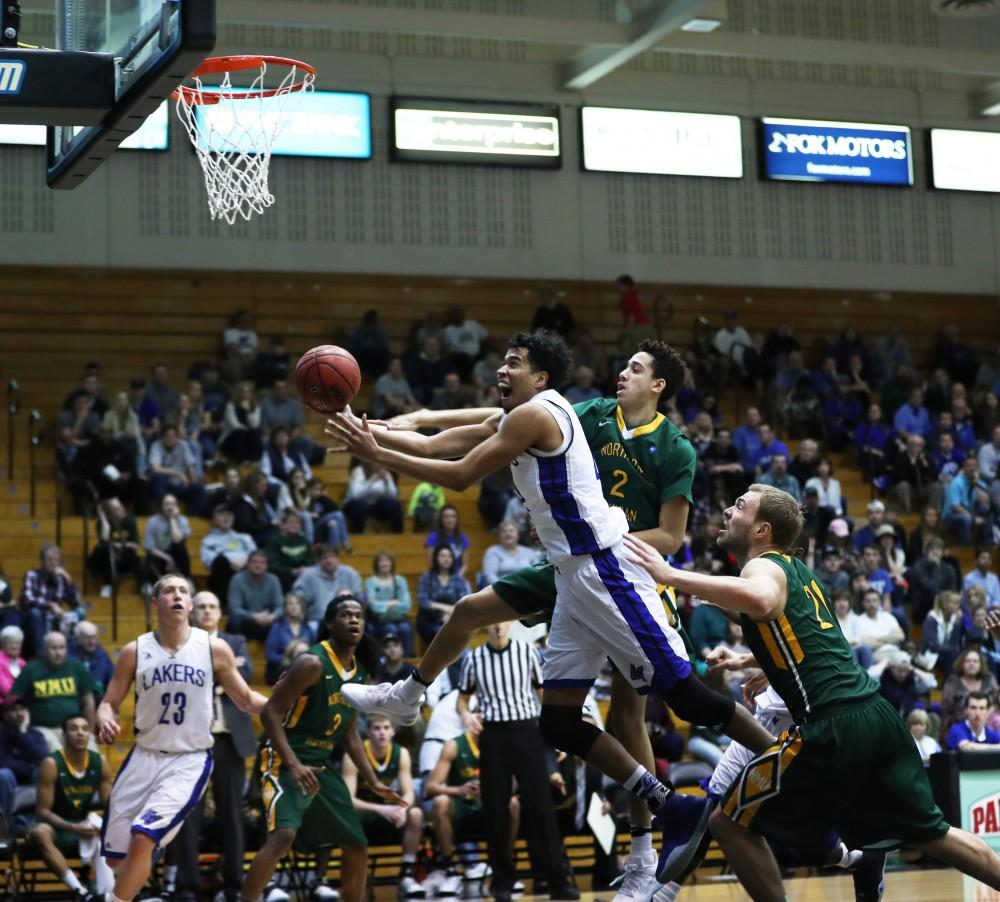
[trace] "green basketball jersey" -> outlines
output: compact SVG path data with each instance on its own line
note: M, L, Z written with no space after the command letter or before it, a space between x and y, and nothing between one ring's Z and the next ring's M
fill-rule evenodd
M479 764L479 748L474 738L469 733L465 733L455 739L457 747L457 754L451 765L447 779L447 785L454 786L459 786L471 780L478 779L480 775Z
M661 505L672 497L680 496L692 503L692 483L695 470L696 452L687 437L668 419L659 413L648 423L628 429L615 399L600 398L574 406L595 459L605 497L609 504L622 508L626 514L630 531L656 528L659 524Z
M775 689L784 701L797 724L829 707L848 702L861 702L879 694L878 684L855 662L851 648L814 573L796 557L768 551L763 557L779 566L786 576L787 598L784 610L777 618L764 622L753 621L747 615L741 615L744 639Z
M340 690L344 683L363 683L367 675L356 660L351 662L352 668L345 670L328 641L311 646L308 653L316 655L322 663L323 673L322 679L301 696L285 717L284 725L289 744L302 763L323 763L329 758L333 749L347 731L357 712L343 699Z
M102 763L100 753L93 751L87 751L87 763L83 772L75 772L66 760L63 750L59 749L52 756L57 768L57 778L52 809L53 813L67 821L75 823L84 820L92 808L95 794L99 791L102 777Z
M366 755L374 770L376 775L380 782L398 792L400 787L399 778L401 747L396 742L391 742L385 757L381 760L376 757L369 740L365 740L363 744ZM366 801L380 803L384 801L371 790L367 785L359 781L357 792L357 797Z

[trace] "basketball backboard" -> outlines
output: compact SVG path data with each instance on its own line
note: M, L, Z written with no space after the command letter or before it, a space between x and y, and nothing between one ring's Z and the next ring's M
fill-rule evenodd
M47 125L47 182L53 188L75 188L102 163L153 113L214 48L216 21L214 0L55 0L55 32L49 49L27 49L19 42L20 3L5 0L0 8L0 122Z

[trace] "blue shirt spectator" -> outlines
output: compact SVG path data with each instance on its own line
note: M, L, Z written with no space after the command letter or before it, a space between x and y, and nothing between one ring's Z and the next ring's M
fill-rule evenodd
M755 456L753 467L765 471L770 468L772 457L778 454L784 455L787 461L790 457L788 448L778 439L774 436L768 424L762 424L759 428L759 435L760 443Z
M753 470L758 452L761 444L759 435L760 415L758 409L754 407L749 407L746 413L746 423L733 431L732 436L733 443L740 453L743 469L749 472Z
M894 428L897 434L904 439L911 434L916 434L926 439L930 433L932 428L929 413L923 405L923 391L919 388L915 388L910 393L908 402L899 408L894 415Z
M758 481L762 484L769 485L788 493L798 502L802 502L802 491L798 479L788 472L788 463L785 455L775 452L771 458L769 469L760 475Z
M993 746L1000 745L1000 734L986 726L990 711L989 697L985 692L973 691L967 695L964 706L965 720L954 724L948 731L946 745L949 750L967 750L971 747L989 745Z
M963 600L968 599L968 590L974 586L982 587L986 595L988 608L1000 607L1000 579L991 569L991 551L987 548L981 548L977 550L976 567L964 576L962 587Z
M114 666L107 652L99 643L97 626L91 622L83 620L76 625L73 632L73 641L69 643L68 656L81 662L87 670L94 685L95 701L100 701L114 673Z

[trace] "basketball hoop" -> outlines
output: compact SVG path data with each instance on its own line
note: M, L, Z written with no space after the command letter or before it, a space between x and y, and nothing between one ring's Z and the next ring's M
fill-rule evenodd
M276 200L268 187L271 154L275 141L288 122L288 115L294 107L293 95L313 91L316 73L314 66L291 59L272 56L248 55L207 58L190 77L192 84L179 86L172 94L177 114L195 150L204 174L211 219L225 219L231 226L239 215L248 222L254 213L261 213ZM233 86L230 76L235 72L254 72L248 88ZM218 85L205 85L202 79L207 76L222 76ZM268 67L275 67L276 73L271 75ZM288 71L279 79L282 70Z

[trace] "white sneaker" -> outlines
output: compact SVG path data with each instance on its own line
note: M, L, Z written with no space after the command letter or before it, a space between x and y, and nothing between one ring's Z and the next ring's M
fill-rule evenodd
M109 584L105 584L101 587L100 594L100 598L110 598L112 595L112 586Z
M309 898L314 902L337 902L340 898L340 892L323 882L312 884L309 891Z
M290 902L290 895L273 882L266 886L262 897L264 902Z
M481 861L471 865L466 866L464 870L464 879L467 881L478 881L484 879L492 874L492 869L487 862Z
M411 704L399 697L399 692L405 681L394 683L383 683L376 685L368 685L349 683L341 687L341 694L352 707L366 714L375 714L388 717L395 723L401 725L410 725L416 722L420 713L420 700Z
M462 881L460 875L447 871L438 870L431 873L424 881L424 885L427 895L434 895L435 897L456 896L460 894Z
M662 885L656 878L656 872L657 860L655 854L645 861L627 861L625 871L620 880L616 894L612 902L649 902Z
M425 897L426 893L425 887L417 880L413 877L408 875L401 878L398 889L399 898L421 898Z

